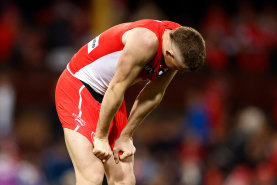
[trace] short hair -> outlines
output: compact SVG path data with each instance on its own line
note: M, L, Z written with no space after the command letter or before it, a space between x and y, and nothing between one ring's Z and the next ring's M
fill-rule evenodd
M199 32L194 29L190 27L187 27L183 26L185 27L180 27L176 29L172 30L171 34L170 32L170 37L175 45L179 48L184 60L184 62L190 69L190 71L195 71L197 70L204 65L205 61L206 51L205 46L205 42L203 38Z

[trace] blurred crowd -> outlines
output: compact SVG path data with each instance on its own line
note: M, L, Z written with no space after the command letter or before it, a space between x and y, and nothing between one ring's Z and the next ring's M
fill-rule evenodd
M236 2L236 7L230 11L225 4L209 2L199 13L180 13L178 5L187 6L186 10L190 9L189 4L176 1L176 11L172 11L171 5L166 8L163 1L96 0L92 1L81 0L77 2L68 0L50 0L34 3L32 8L30 2L8 1L0 2L0 185L75 185L75 179L72 164L66 150L61 126L56 114L54 98L55 86L59 75L75 52L99 33L102 21L108 27L117 23L147 18L176 21L183 25L192 26L201 32L206 41L207 53L207 65L200 72L179 74L169 87L162 103L144 122L133 137L137 151L135 155L135 172L138 185L273 185L277 183L277 72L277 13L276 4L266 0L263 4L244 1ZM128 110L129 109L141 84L127 91L126 100ZM100 23L95 17L95 7L100 8L100 14L110 9L110 17L100 17Z
M249 3L243 2L238 7L238 9L235 15L231 17L219 6L214 5L210 7L205 16L201 25L202 31L205 36L207 44L207 61L210 67L214 70L226 70L239 71L245 73L251 73L266 74L270 72L276 72L276 64L273 62L276 61L277 23L277 15L276 8L270 4L260 9L260 12L256 12Z

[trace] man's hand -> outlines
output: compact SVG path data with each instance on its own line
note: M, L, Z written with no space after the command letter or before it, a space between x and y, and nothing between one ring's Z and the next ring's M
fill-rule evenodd
M112 153L109 143L108 139L102 139L95 137L94 138L94 145L93 154L98 158L104 163L111 157Z
M133 142L129 137L125 137L121 136L116 140L113 151L114 159L117 165L118 164L120 159L122 161L126 158L131 156L135 154L136 150L136 149L133 144ZM121 153L123 154L119 155L119 152Z

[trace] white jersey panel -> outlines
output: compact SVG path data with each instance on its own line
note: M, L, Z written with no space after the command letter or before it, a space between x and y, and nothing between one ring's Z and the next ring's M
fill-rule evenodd
M97 93L104 95L107 89L109 84L113 77L115 73L117 65L120 55L122 51L116 51L118 52L111 53L100 58L91 63L84 67L74 74L72 75L91 86Z

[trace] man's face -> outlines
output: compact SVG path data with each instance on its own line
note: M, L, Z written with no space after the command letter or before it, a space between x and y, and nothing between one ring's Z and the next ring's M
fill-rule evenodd
M184 60L178 47L176 47L171 41L171 51L167 52L165 58L165 62L167 66L171 69L181 71L189 72L190 70L190 68L185 64L183 60Z

